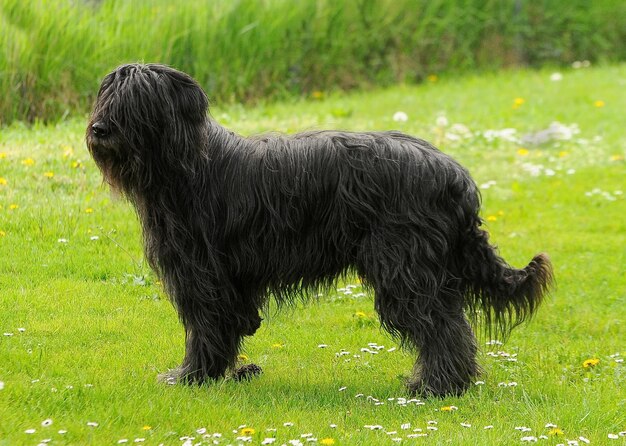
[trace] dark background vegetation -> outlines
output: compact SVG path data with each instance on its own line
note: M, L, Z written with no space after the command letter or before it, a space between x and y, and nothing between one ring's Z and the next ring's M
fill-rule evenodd
M622 0L304 0L225 0L176 2L161 0L46 1L38 0L1 0L0 11L0 125L16 120L56 120L73 113L85 113L90 107L102 76L123 62L165 62L196 77L215 102L252 101L306 95L311 92L419 82L429 75L522 66L568 65L577 60L608 62L624 60L626 53L626 3Z

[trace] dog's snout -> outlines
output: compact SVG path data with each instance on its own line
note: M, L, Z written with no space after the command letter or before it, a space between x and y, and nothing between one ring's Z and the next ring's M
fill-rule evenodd
M103 122L99 121L98 121L94 123L93 123L91 127L93 134L98 137L104 137L110 134L110 129L108 125Z

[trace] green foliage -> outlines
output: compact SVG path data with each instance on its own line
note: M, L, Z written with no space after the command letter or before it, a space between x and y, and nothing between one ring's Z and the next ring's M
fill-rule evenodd
M570 64L576 60L623 60L625 55L626 4L618 0L554 0L535 2L528 0L389 0L375 1L353 0L266 0L229 0L174 2L163 0L44 1L38 0L3 0L0 4L0 110L0 125L15 120L54 120L75 111L86 112L104 74L122 63L141 61L166 63L195 75L216 102L247 101L263 98L280 98L336 89L421 81L432 73L496 68L514 65Z
M244 359L261 365L265 373L249 383L222 382L200 387L158 385L156 374L177 365L183 354L184 333L158 282L142 261L140 228L129 204L110 196L84 146L84 119L72 119L53 126L13 124L0 134L0 445L35 444L50 438L53 444L116 444L119 439L146 439L145 444L184 444L186 437L196 437L192 444L247 444L239 436L251 437L253 445L275 435L280 445L309 433L319 441L329 437L338 445L395 444L393 438L403 438L402 444L520 444L521 438L547 436L545 444L554 445L583 437L595 444L610 444L607 436L625 432L626 340L626 247L625 146L622 111L626 93L620 82L626 75L626 65L565 71L556 76L547 71L515 71L449 80L444 75L419 86L400 86L367 94L331 94L308 102L276 103L247 109L237 106L214 108L211 113L223 124L243 134L321 128L368 130L395 128L431 140L468 167L483 192L483 213L493 240L510 263L521 267L539 250L551 254L559 287L531 321L517 328L504 346L480 338L481 381L462 397L409 403L402 383L415 358L401 351L377 326L372 299L353 278L313 302L268 315L260 331L246 342ZM545 129L559 120L560 136L540 145L521 144L522 136ZM392 120L400 110L407 119ZM428 438L410 439L416 434L428 434Z

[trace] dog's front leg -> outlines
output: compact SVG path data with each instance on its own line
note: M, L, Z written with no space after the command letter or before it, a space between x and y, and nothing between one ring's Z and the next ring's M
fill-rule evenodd
M182 365L160 376L161 380L169 384L174 384L178 382L200 384L207 381L220 379L225 376L228 369L234 367L243 338L249 329L239 323L238 313L228 305L221 305L217 308L209 308L205 302L196 301L183 305L187 302L178 302L177 307L185 328L186 339L185 354Z
M245 312L240 308L236 309L234 305L230 305L228 300L215 301L213 305L198 301L184 305L179 304L177 307L185 328L186 336L185 356L180 367L169 371L159 377L161 381L171 384L181 382L191 384L200 384L207 381L224 378L229 370L234 369L244 336L252 336L260 326L262 319L259 315L257 310ZM262 369L252 364L248 364L242 368L234 371L233 377L238 380L249 378L260 373Z

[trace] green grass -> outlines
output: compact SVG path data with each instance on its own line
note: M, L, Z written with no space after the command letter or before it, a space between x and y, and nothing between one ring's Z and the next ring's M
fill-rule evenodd
M483 189L483 214L504 258L521 267L539 250L551 253L559 286L531 322L517 328L505 345L488 345L481 339L482 382L462 397L400 406L396 398L407 396L401 382L412 366L412 358L401 350L387 351L396 345L377 326L371 296L337 291L268 318L258 333L245 344L245 355L264 368L264 375L248 383L221 382L201 387L166 387L156 382L156 374L177 365L183 354L183 333L172 308L142 258L139 226L130 205L109 195L83 144L86 118L76 118L51 126L14 124L0 132L0 335L0 362L0 445L33 444L52 438L52 444L114 444L120 439L146 438L146 444L183 444L181 437L193 436L198 444L206 433L222 433L219 444L237 444L242 424L254 429L254 445L275 434L279 445L311 432L317 439L332 438L336 444L394 444L393 438L403 438L403 444L519 444L522 437L548 435L543 444L553 445L584 437L594 444L608 444L608 435L626 431L626 366L619 361L626 356L626 198L625 138L623 133L626 65L564 71L561 82L551 82L549 71L515 71L434 82L363 93L331 95L316 101L212 109L212 115L224 125L245 134L275 130L287 132L313 128L398 129L432 140L467 166ZM484 137L485 131L514 128L518 137L547 127L554 121L580 128L571 138L537 147ZM457 141L449 136L453 123L463 123L472 134ZM359 350L372 342L386 346L376 356ZM555 423L565 435L550 435L546 423ZM392 116L400 110L408 115L407 122L394 122ZM428 438L406 438L418 427ZM598 365L584 368L584 360L599 359ZM445 128L435 124L442 115L449 121ZM383 430L369 430L367 425L383 425ZM512 362L498 351L517 356ZM623 436L609 444L625 444ZM452 404L459 410L441 411ZM342 348L351 354L337 357ZM514 108L516 97L525 101Z
M85 111L91 105L100 78L120 64L139 61L159 61L193 74L221 103L306 95L314 91L421 81L433 72L483 70L515 65L570 64L576 60L623 61L626 56L626 4L619 0L545 0L539 3L527 0L504 1L496 0L295 0L225 0L173 2L166 0L104 0L82 1L2 0L0 10L0 125L17 120L56 120L68 114Z

